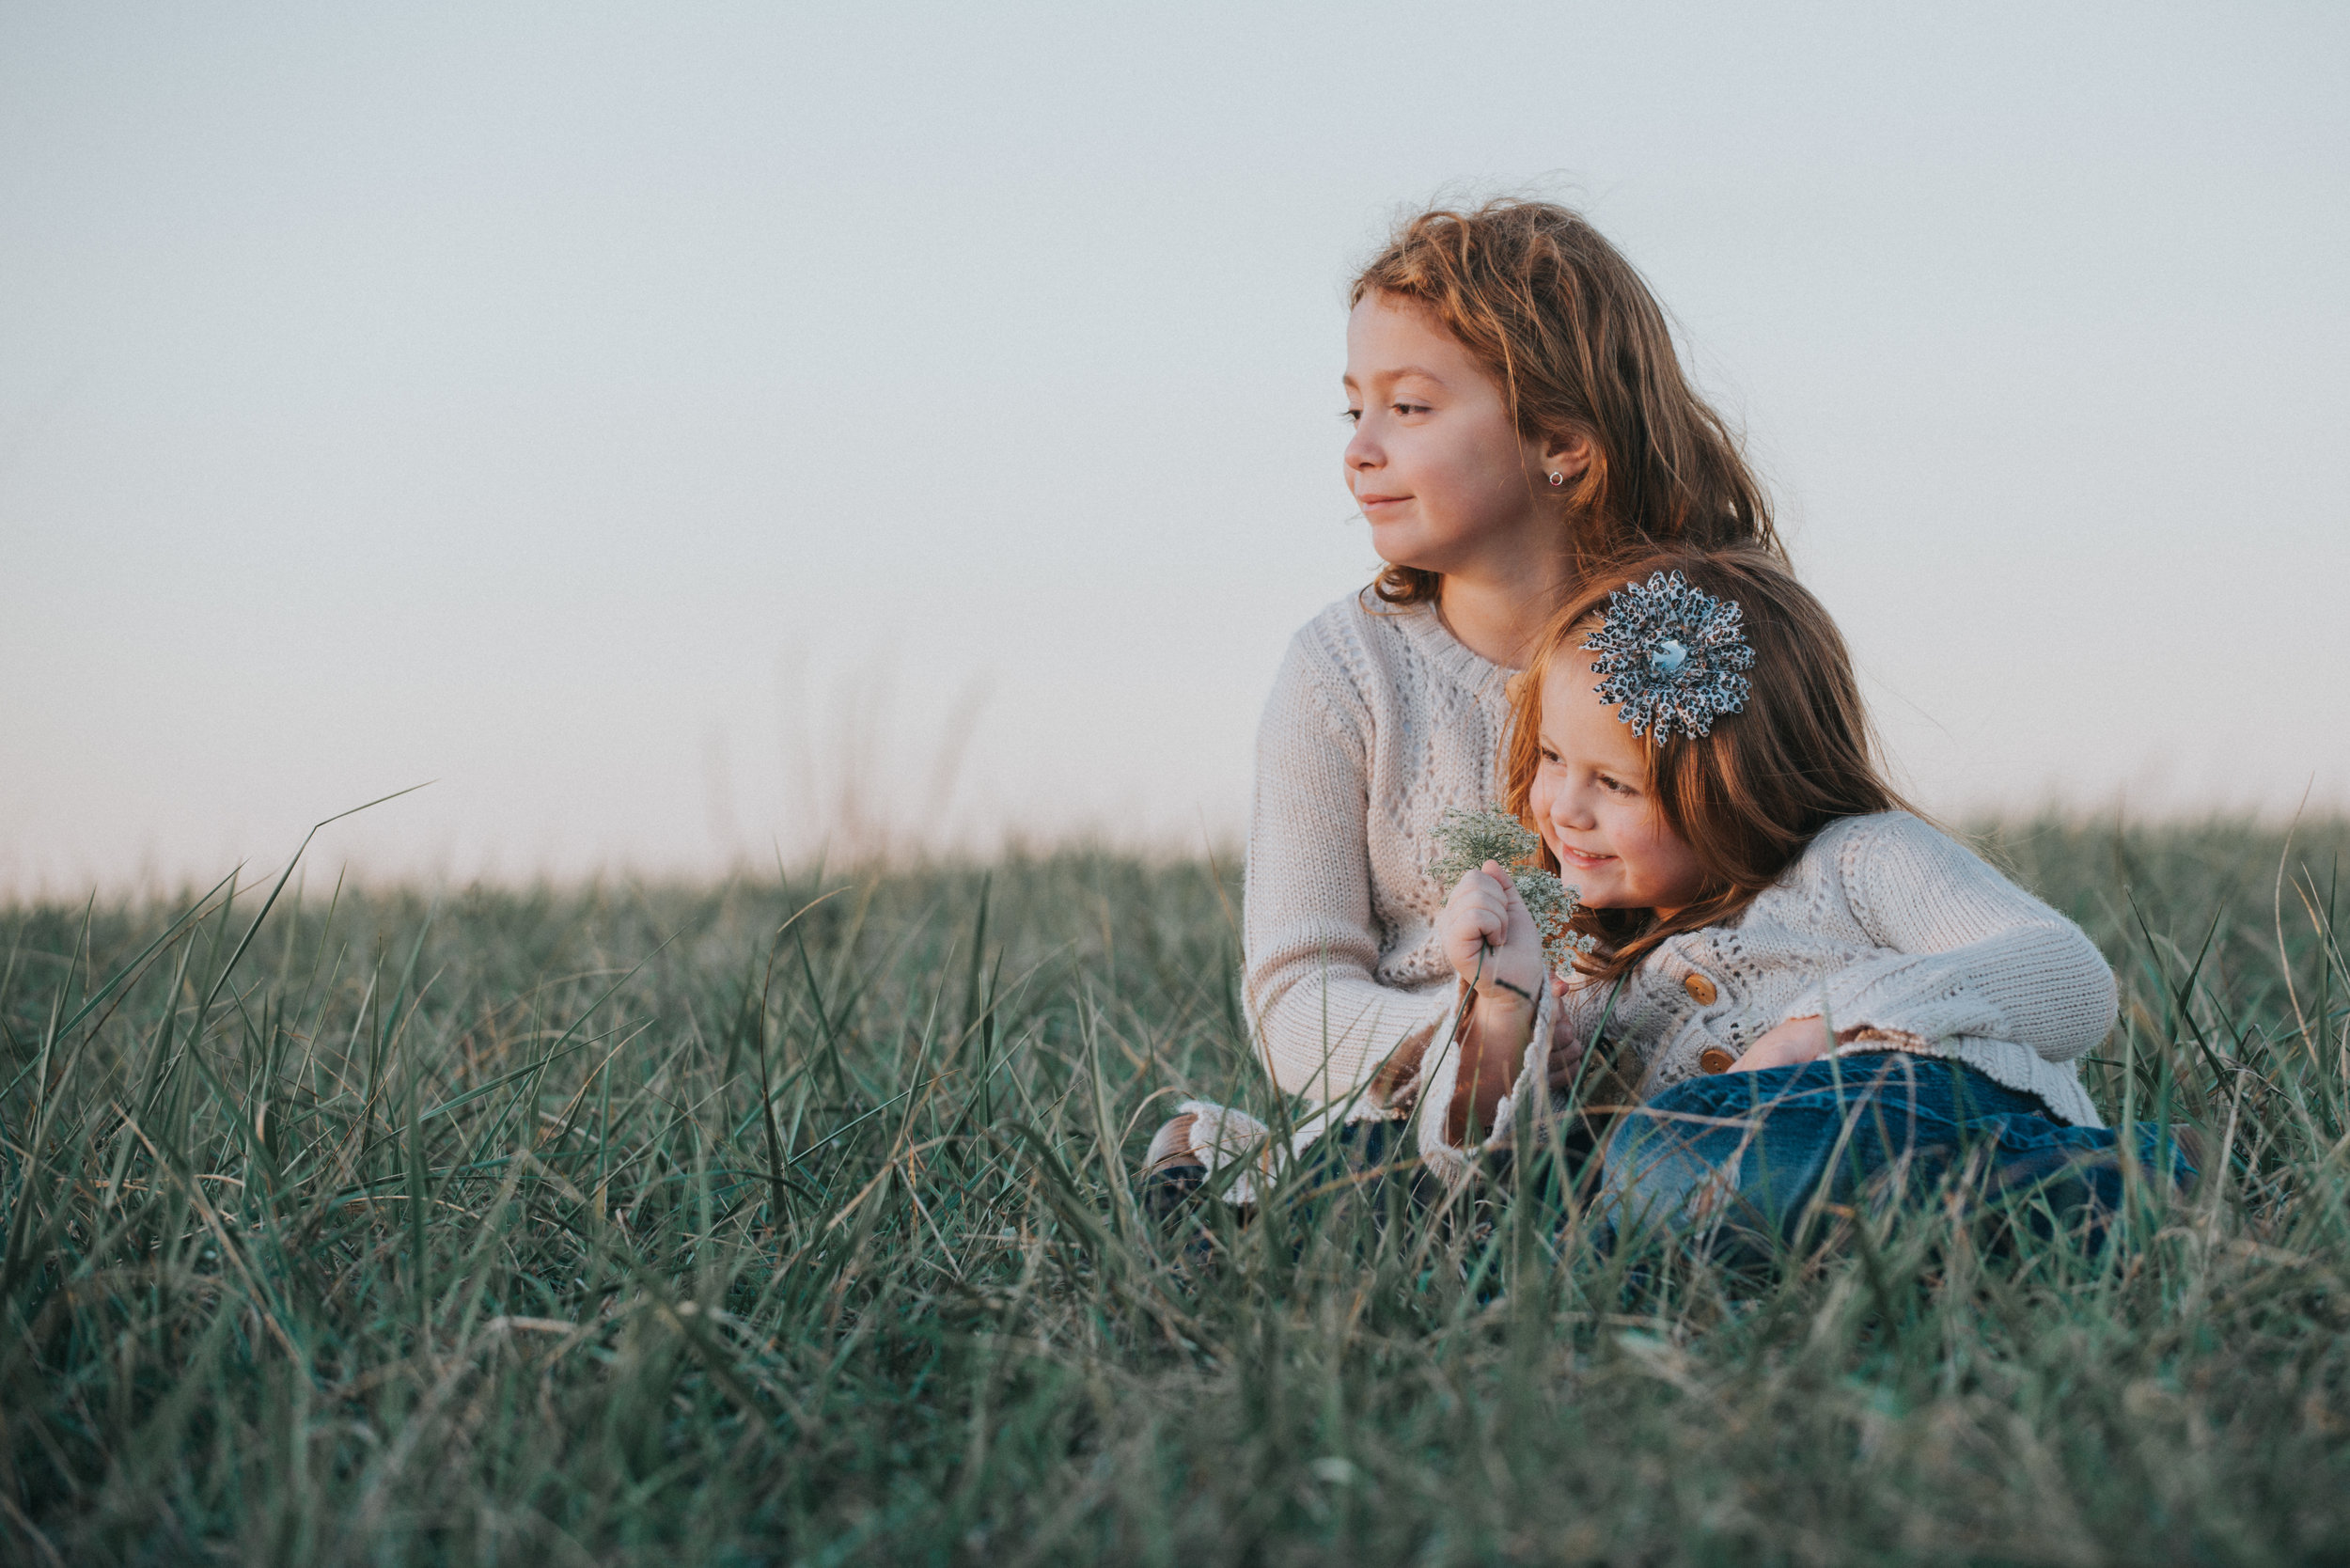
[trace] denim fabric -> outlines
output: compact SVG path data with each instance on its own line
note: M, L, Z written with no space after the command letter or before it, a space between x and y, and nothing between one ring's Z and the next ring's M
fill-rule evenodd
M1967 1172L1986 1196L2029 1196L2041 1215L2111 1215L2121 1204L2120 1133L2057 1122L2035 1097L2002 1086L1964 1063L1902 1052L1825 1058L1795 1066L1693 1078L1663 1091L1625 1117L1604 1151L1600 1204L1614 1231L1643 1225L1684 1231L1711 1227L1723 1241L1758 1247L1794 1242L1815 1202L1846 1205L1882 1195L1922 1197L1952 1172ZM2141 1123L2129 1130L2146 1169L2191 1180L2193 1168L2154 1124Z

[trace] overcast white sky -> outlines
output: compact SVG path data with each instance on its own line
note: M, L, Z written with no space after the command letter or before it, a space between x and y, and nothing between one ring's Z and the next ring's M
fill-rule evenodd
M318 817L426 778L432 788L328 830L320 857L384 875L699 870L881 825L949 845L1080 830L1190 845L1238 833L1257 713L1287 636L1375 564L1340 480L1342 286L1400 209L1438 194L1530 188L1581 202L1656 285L1702 382L1745 428L1790 522L1797 563L1849 629L1897 762L1931 807L2127 804L2140 813L2350 803L2350 519L2341 474L2350 416L2350 10L2339 6L964 6L11 4L0 28L0 894L198 875L282 857Z

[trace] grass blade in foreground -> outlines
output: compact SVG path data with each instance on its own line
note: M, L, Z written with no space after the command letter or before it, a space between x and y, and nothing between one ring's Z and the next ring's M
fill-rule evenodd
M784 884L420 896L344 889L334 908L95 907L41 907L0 913L0 1181L12 1289L0 1306L0 1560L40 1561L2253 1561L2326 1560L2350 1551L2349 1042L2332 873L2350 829L2140 831L2044 823L1999 829L1993 847L2102 942L2124 981L2123 1028L2089 1075L2107 1110L2232 1130L2231 1172L2185 1204L2144 1191L2121 1249L2014 1242L1943 1214L1821 1215L1835 1244L1747 1275L1675 1251L1596 1253L1576 1216L1529 1190L1447 1228L1400 1211L1392 1186L1304 1182L1249 1228L1210 1210L1197 1237L1157 1235L1120 1189L1169 1085L1230 1097L1250 1053L1234 1030L1230 888L1208 868L1083 854Z

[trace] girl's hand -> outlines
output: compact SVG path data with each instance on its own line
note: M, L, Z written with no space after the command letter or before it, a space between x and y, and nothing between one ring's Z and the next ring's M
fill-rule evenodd
M1811 1061L1828 1054L1835 1045L1821 1016L1815 1015L1785 1021L1762 1035L1727 1071L1750 1072Z
M1572 1088L1586 1053L1586 1044L1560 1032L1555 1035L1548 1058L1547 1087L1554 1091L1564 1091Z
M1543 986L1551 981L1543 961L1539 933L1512 882L1497 863L1488 860L1481 869L1463 877L1437 920L1440 948L1461 979L1475 985L1480 997L1523 1007L1530 1017Z

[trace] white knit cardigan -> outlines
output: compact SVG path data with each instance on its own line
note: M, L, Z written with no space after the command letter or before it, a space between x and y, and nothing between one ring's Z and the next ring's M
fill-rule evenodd
M1701 1058L1733 1059L1778 1023L1818 1014L1833 1028L1840 1057L1895 1050L1963 1061L1999 1084L2035 1097L2057 1121L2092 1127L2104 1125L2078 1077L2077 1059L2104 1040L2117 1021L2116 981L2096 948L2076 924L2014 885L1961 844L1904 811L1841 820L1823 830L1778 882L1759 895L1736 922L1668 937L1618 985L1592 983L1572 990L1562 1005L1545 997L1516 1084L1494 1119L1499 1140L1508 1138L1517 1100L1541 1081L1556 1033L1589 1042L1603 1021L1619 1075L1637 1084L1640 1100L1708 1069ZM1445 1144L1442 1108L1450 1105L1460 1067L1448 1025L1426 1069L1419 1146L1441 1168L1461 1169L1463 1152Z
M1261 721L1245 891L1243 1004L1252 1035L1277 1087L1312 1103L1382 1106L1405 1101L1422 1054L1453 1003L1453 976L1435 941L1434 922L1449 893L1428 876L1434 827L1448 807L1480 808L1496 798L1497 749L1508 720L1505 670L1454 639L1431 605L1386 606L1367 589L1330 604L1293 637Z

